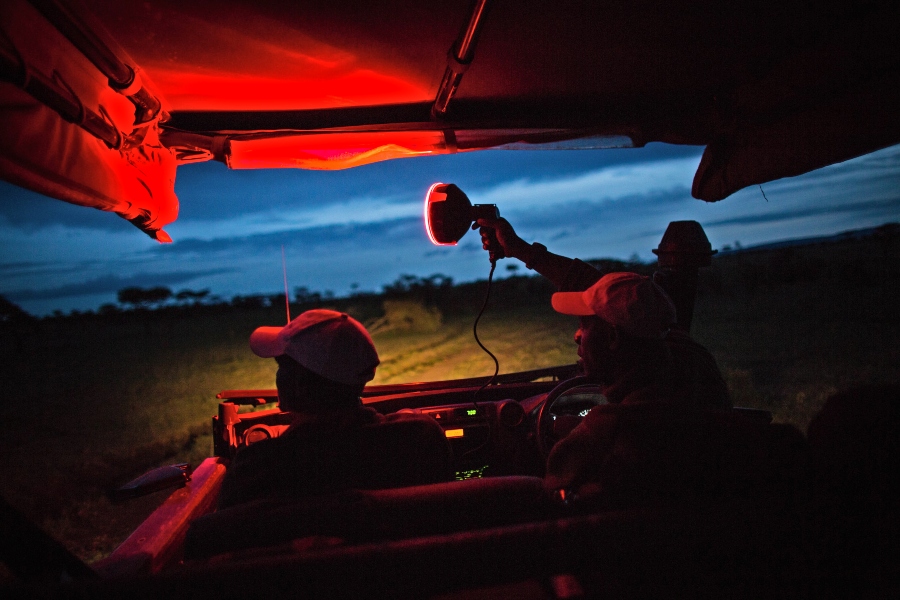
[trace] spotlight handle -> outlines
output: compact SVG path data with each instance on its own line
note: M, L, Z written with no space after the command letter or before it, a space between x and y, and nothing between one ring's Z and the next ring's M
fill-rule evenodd
M506 257L504 250L499 241L496 234L496 230L492 228L482 227L480 231L483 246L489 253L490 262L493 264L498 260ZM481 204L479 205L473 205L473 222L483 218L495 220L500 218L500 214L496 205L492 204ZM473 231L479 227L477 223L473 223L472 227Z
M498 259L502 259L506 257L505 253L497 238L495 229L490 229L487 233L488 248L487 249L489 253L489 259L492 264L495 263Z

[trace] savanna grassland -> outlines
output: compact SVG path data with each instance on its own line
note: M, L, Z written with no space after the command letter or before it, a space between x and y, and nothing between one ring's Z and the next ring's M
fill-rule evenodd
M250 332L257 326L284 323L284 307L249 307L245 304L122 311L41 319L8 319L3 322L0 416L4 431L0 439L0 494L88 562L108 554L162 499L158 493L120 505L112 505L103 494L151 467L176 462L198 463L212 452L210 418L217 410L216 392L226 389L274 387L275 362L254 357L246 344ZM804 246L723 254L702 274L693 327L693 336L712 350L729 385L735 404L771 410L778 421L793 423L802 430L829 395L856 384L900 382L900 314L898 310L900 239L895 228L884 228L874 236ZM322 301L316 305L345 310L369 325L382 359L374 384L470 377L492 374L494 365L472 338L472 325L485 293L485 282L453 286L446 281L408 279L383 294ZM577 321L549 309L550 286L540 278L515 276L498 282L478 330L481 340L499 357L501 373L571 363L577 358L572 337ZM605 262L607 268L653 271L655 266ZM310 305L292 307L295 314Z

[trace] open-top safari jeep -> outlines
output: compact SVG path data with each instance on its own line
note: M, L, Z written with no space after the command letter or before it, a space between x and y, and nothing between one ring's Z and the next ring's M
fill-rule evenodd
M896 3L875 1L851 4L672 2L639 3L458 1L448 2L211 3L15 0L0 7L0 174L5 180L72 203L114 211L160 242L178 210L173 188L177 165L215 159L235 168L291 167L337 169L408 156L512 147L607 148L661 142L707 146L692 187L695 197L715 202L744 187L805 172L898 143L900 134ZM541 477L552 438L604 399L569 366L502 376L482 391L483 379L369 387L363 400L381 412L419 411L439 421L453 450L443 466L452 482L357 490L281 503L213 511L228 461L239 447L277 436L286 424L277 408L243 413L241 407L274 402L273 390L225 391L214 422L215 454L191 471L166 467L135 483L130 493L183 483L108 559L89 567L6 509L3 536L18 543L7 564L26 581L9 591L26 596L223 597L282 595L429 597L609 597L659 595L819 595L829 590L831 530L797 515L792 491L760 504L754 495L727 494L664 506L610 507L601 498L544 489ZM372 471L402 481L403 461L421 458L417 449L390 447L391 435L372 434ZM728 417L757 431L769 431L768 414L741 410ZM897 590L890 572L875 579L878 591ZM689 321L689 280L678 307ZM767 457L747 451L743 466Z

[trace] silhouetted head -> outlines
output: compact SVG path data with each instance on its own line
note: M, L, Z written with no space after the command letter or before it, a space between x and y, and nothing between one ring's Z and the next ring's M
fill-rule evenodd
M320 412L344 408L359 402L359 396L367 382L373 380L379 359L372 339L362 324L346 314L329 310L315 309L304 312L284 327L260 327L251 334L250 345L254 353L265 358L275 358L279 366L276 382L282 409L291 411Z
M602 382L608 382L624 369L637 361L646 364L668 355L663 337L676 321L675 308L663 289L647 277L632 273L609 273L583 292L559 292L552 296L552 306L559 313L581 316L581 322L575 336L585 374Z

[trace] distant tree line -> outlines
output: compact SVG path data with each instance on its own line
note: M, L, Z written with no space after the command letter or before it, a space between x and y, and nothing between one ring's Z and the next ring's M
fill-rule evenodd
M382 317L384 301L412 301L445 314L454 314L478 309L483 302L487 290L485 281L457 284L447 275L437 273L422 277L403 273L394 281L383 286L380 292L358 291L358 285L352 286L353 291L345 297L338 297L330 290L316 291L304 286L294 288L290 304L292 316L308 309L326 305L333 308L350 312L364 320ZM135 312L142 313L153 311L174 313L183 311L284 309L285 304L284 293L237 295L228 300L211 294L209 289L197 290L186 289L176 292L165 286L140 287L132 286L117 291L117 304L109 303L101 306L96 314L106 316ZM492 304L513 306L531 303L545 303L554 290L547 280L530 272L525 275L517 275L517 269L507 269L508 276L494 280L492 291ZM11 302L0 296L0 321L33 317ZM597 266L609 270L634 270L641 265L611 260L595 261ZM52 317L79 317L94 314L90 311L74 311L66 315L57 310Z
M743 248L738 243L714 258L712 267L700 270L699 294L754 295L774 286L806 284L829 280L856 287L870 287L884 281L894 281L898 278L896 257L900 252L900 225L889 224L868 232L852 232L828 241L765 249ZM483 302L487 290L485 281L455 283L451 277L437 273L423 277L403 273L393 282L382 286L381 292L359 291L359 284L353 284L349 295L339 298L330 290L316 291L304 286L294 288L290 304L292 316L306 309L324 306L350 312L364 320L383 317L383 301L416 301L426 308L435 308L445 315L477 310ZM240 295L227 299L212 295L208 289L200 290L184 289L176 293L166 286L122 288L117 294L118 304L105 304L96 312L101 316L133 312L164 311L175 313L190 311L265 310L285 310L284 293ZM491 296L491 306L518 306L547 303L554 289L547 280L528 270L520 275L517 263L510 262L505 266L506 276L494 280ZM657 268L656 264L633 257L627 261L612 259L586 260L603 272L630 271L651 275ZM6 298L0 296L0 326L14 326L39 321ZM71 311L68 316L57 310L53 317L76 317L96 314L92 312Z
M15 304L4 297L0 295L0 323L8 323L10 324L32 322L35 318Z

